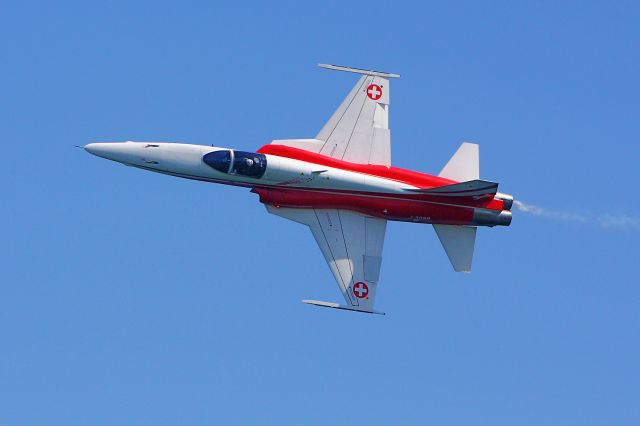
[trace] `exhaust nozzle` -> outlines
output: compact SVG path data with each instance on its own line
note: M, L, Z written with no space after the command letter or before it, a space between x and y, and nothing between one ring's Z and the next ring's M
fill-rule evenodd
M513 206L514 198L512 195L499 192L495 194L494 198L503 201L504 209L507 210L511 210L512 206Z
M483 209L478 208L474 209L473 220L472 224L479 226L509 226L512 220L512 214L510 211L506 210L499 211L495 210Z

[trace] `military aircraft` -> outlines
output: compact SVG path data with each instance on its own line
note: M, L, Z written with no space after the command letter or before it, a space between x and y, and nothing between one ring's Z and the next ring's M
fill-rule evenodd
M314 305L360 312L384 314L373 309L382 261L382 253L387 220L432 224L455 271L470 273L477 227L507 226L511 224L513 196L497 192L498 184L479 179L479 146L464 142L437 176L391 166L390 132L388 122L390 99L390 82L397 74L325 64L319 64L323 68L360 74L359 80L314 139L275 140L254 152L218 147L176 143L150 142L104 142L87 144L84 149L94 155L142 169L183 178L250 188L269 212L309 227L347 304L308 300L302 302Z

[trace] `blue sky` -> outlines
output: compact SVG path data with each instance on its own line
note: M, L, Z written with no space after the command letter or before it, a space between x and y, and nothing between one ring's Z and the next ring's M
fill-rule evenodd
M640 204L637 197L640 76L640 8L636 2L445 2L417 4L406 2L225 2L23 2L0 3L0 126L3 146L0 275L0 425L348 424L521 425L637 425L640 421L640 342L640 291L637 275ZM481 177L501 182L501 190L545 209L541 216L516 211L511 228L480 230L472 275L454 275L431 227L394 222L389 225L376 307L388 313L381 317L316 308L299 303L304 298L339 301L341 296L309 232L301 226L269 215L249 191L150 174L96 158L72 146L109 140L174 141L255 149L275 138L313 137L354 83L354 76L316 68L319 61L401 73L393 82L390 120L394 165L436 174L463 140L481 144Z

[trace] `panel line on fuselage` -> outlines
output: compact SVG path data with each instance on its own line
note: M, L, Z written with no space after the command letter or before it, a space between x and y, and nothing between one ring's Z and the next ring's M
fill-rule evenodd
M463 204L453 204L439 201L415 199L406 197L415 194L384 193L344 190L325 188L293 187L255 183L251 183L204 177L197 176L165 171L139 165L129 165L133 167L176 177L205 182L222 184L230 186L234 186L250 188L261 188L281 190L289 190L307 192L314 192L328 194L348 195L360 197L408 201L427 204L451 207L480 208L491 210L496 210L480 206L467 205Z

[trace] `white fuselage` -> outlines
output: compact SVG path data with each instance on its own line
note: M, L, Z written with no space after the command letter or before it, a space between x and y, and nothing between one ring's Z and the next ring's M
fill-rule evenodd
M247 187L262 186L270 186L327 189L350 191L400 193L414 186L380 177L334 168L298 160L266 154L267 165L264 174L259 178L253 178L234 173L222 172L211 167L203 161L203 157L210 152L228 150L228 148L176 143L148 142L110 142L88 144L85 149L95 155L131 166L147 170L186 178Z
M208 146L173 143L147 142L91 143L84 148L92 154L138 168L179 177L229 185L249 187L260 196L260 201L266 205L308 208L353 210L365 214L390 220L441 224L485 226L508 225L511 220L511 214L500 198L477 201L470 193L468 187L458 188L466 197L451 196L439 197L437 193L424 194L425 189L451 185L451 180L401 169L333 161L317 154L304 154L297 158L288 158L286 153L275 155Z

